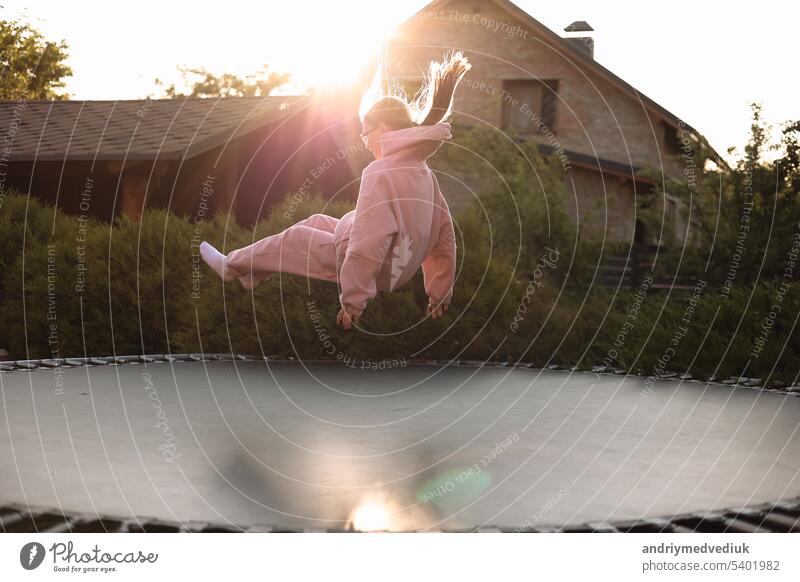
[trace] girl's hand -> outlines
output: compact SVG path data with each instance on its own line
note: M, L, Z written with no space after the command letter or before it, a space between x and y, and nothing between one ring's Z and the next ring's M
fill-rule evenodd
M355 314L345 307L341 307L337 315L337 324L341 324L345 330L349 330L353 324L357 324L360 318L360 314Z
M437 305L434 305L432 300L430 300L427 309L427 315L431 316L431 318L435 319L439 317L448 309L449 305L448 303L441 303Z

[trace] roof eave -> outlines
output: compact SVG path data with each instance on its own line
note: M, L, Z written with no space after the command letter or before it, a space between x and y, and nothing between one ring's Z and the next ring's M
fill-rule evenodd
M196 143L191 143L179 153L178 159L190 159L220 146L224 146L233 140L257 130L263 127L283 120L303 107L309 100L309 96L289 96L286 101L267 111L260 112L254 116L243 120L237 125L222 131Z

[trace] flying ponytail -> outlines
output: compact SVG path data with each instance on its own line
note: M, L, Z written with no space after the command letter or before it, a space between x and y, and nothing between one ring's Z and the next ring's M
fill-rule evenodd
M461 52L457 51L448 55L442 63L430 62L429 75L420 99L425 116L419 125L432 125L445 121L452 112L454 93L458 84L469 69L471 65Z
M400 85L385 76L385 68L379 68L370 86L362 97L359 112L361 120L372 126L383 121L393 129L401 129L418 125L433 125L447 120L452 112L454 93L459 82L472 66L461 51L451 51L441 63L432 61L422 87L410 103Z

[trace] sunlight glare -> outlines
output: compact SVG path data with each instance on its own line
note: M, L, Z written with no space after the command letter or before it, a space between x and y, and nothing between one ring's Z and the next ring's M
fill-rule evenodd
M382 15L379 11L366 13L356 18L353 11L345 10L336 2L314 5L314 18L296 18L287 14L280 19L289 22L302 22L302 26L289 26L280 32L276 31L283 40L281 44L287 49L275 54L271 61L275 69L289 72L293 77L289 84L295 87L337 88L347 87L358 81L371 59L391 34L397 19ZM265 5L272 16L275 20L273 5Z
M386 506L376 501L366 501L354 511L352 520L354 530L369 532L382 531L388 531L390 528L390 519L389 512Z

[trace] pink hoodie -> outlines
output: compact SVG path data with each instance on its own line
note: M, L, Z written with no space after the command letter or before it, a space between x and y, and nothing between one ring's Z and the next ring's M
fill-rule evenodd
M435 125L414 127L384 133L381 138L382 157L368 165L363 171L356 209L344 215L337 225L333 236L337 251L346 243L346 250L339 277L341 287L340 302L355 314L361 314L368 301L380 291L389 291L404 286L422 265L425 290L435 305L451 302L456 262L456 245L451 215L436 178L426 162L441 146L443 141L451 139L450 124L440 123Z

